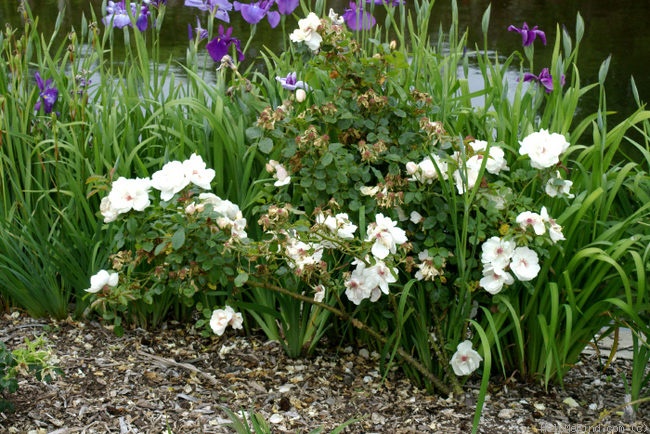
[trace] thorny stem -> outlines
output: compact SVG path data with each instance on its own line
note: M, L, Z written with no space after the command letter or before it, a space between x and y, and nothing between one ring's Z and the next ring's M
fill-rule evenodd
M316 301L312 298L301 294L295 293L282 287L266 282L251 281L249 280L247 284L267 289L287 295L301 301L313 304L329 311L344 320L349 322L355 327L367 333L375 339L383 344L387 343L387 338L371 328L361 321L353 317L341 310L324 303ZM452 395L452 390L437 377L427 370L422 364L401 348L396 349L400 357L433 383L434 386L447 396ZM454 387L455 396L461 396L462 392L458 387Z

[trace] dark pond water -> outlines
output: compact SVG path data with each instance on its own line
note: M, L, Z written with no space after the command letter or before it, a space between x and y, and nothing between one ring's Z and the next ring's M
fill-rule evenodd
M635 108L629 77L634 77L642 102L650 99L650 32L645 31L650 17L650 0L495 0L458 0L460 30L468 29L471 47L476 41L482 45L481 20L485 10L491 2L491 16L488 41L490 50L506 55L521 48L521 39L517 34L506 31L510 23L519 26L525 21L546 31L550 44L546 47L536 44L536 67L540 68L550 62L556 25L565 26L571 35L575 35L576 13L581 13L585 23L585 32L580 53L579 66L583 83L596 82L600 65L611 54L611 64L607 80L607 108L619 112L621 117L630 114ZM163 50L180 61L184 60L187 43L187 23L195 24L198 16L205 23L205 14L195 8L185 7L182 0L169 0L163 28ZM53 27L58 11L65 7L66 11L64 29L78 25L82 14L90 15L91 9L101 18L101 0L28 0L34 14L40 16L40 27L44 33ZM276 51L281 49L283 36L279 30L272 31L264 20L260 25L246 56L253 58L264 45ZM451 1L439 0L435 4L431 27L433 34L437 34L440 27L448 30L451 20ZM10 23L15 26L21 26L17 0L0 0L0 24ZM243 40L247 39L250 27L234 12L231 17L234 35ZM348 1L330 0L327 5L342 13ZM592 112L597 100L587 98L582 102L586 112ZM295 27L288 23L287 33Z

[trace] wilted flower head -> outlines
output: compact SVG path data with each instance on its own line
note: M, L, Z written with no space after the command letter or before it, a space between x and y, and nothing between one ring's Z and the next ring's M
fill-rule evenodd
M230 47L234 45L236 49L238 61L243 61L245 57L241 49L241 43L239 39L231 36L234 28L230 27L224 31L223 25L219 25L219 35L206 44L206 48L212 59L216 62L221 62L224 57L228 55Z
M376 20L369 11L364 10L364 5L361 1L357 6L357 2L350 2L348 9L346 9L343 15L343 19L349 28L356 31L361 30L367 30L371 28L376 24Z
M273 174L276 179L275 186L281 186L288 185L291 181L291 177L288 173L284 166L275 160L270 160L266 165L266 169L268 172Z
M40 92L39 97L37 101L34 106L34 110L39 111L42 105L44 109L44 113L48 114L52 112L54 104L56 103L58 96L58 89L52 85L53 81L52 79L47 79L44 83L41 77L39 71L34 74L35 80Z
M474 350L473 350L471 341L466 340L457 346L457 350L452 357L450 363L454 371L457 376L464 376L469 375L479 367L482 357Z
M508 27L508 31L514 31L518 33L522 36L522 43L523 47L530 46L538 36L545 46L546 44L546 37L543 31L538 29L538 26L535 26L531 29L529 28L527 23L525 21L521 29L511 25Z

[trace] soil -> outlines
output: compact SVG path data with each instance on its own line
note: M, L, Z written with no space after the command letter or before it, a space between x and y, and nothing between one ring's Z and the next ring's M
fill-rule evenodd
M15 406L14 413L0 413L0 433L177 433L233 433L227 409L237 414L253 412L262 415L274 433L306 433L322 427L322 432L330 432L344 422L355 419L342 433L470 433L480 380L474 377L465 385L466 395L461 401L429 395L415 387L395 368L383 380L377 355L362 349L322 349L309 359L289 359L278 344L255 336L245 336L229 329L223 337L204 338L187 326L170 324L158 331L133 330L120 337L96 322L58 321L35 319L14 312L0 317L0 337L10 350L22 345L25 339L45 335L61 374L51 383L38 382L34 377L21 377L17 393L5 395ZM585 355L565 378L565 387L549 386L548 391L539 385L495 378L490 385L489 397L483 409L479 433L650 432L650 404L643 403L635 414L625 403L624 375L629 377L631 361L620 359L605 367L604 359L595 354Z

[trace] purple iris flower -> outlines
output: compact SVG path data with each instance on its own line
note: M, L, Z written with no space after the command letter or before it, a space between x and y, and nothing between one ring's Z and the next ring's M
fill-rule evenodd
M230 1L226 0L185 0L184 3L185 6L198 8L203 11L208 11L212 14L218 19L225 22L230 23L229 12L233 10L233 6Z
M299 6L300 0L275 0L278 10L281 15L289 15Z
M529 46L534 43L535 38L539 36L544 45L546 45L546 39L545 32L538 29L538 26L535 26L531 29L529 29L528 25L525 21L521 29L518 28L513 25L508 26L508 31L514 31L519 33L522 37L522 43L524 47Z
M115 28L122 28L127 26L131 26L131 20L124 0L118 2L108 1L106 8L106 16L102 19L105 25L111 25ZM141 31L145 31L148 26L148 17L150 13L147 4L140 5L140 10L138 15L137 6L135 3L130 3L131 13L133 16L137 16L136 23L137 28Z
M235 45L238 58L240 62L244 60L244 55L241 49L241 43L239 39L231 37L232 33L232 27L228 28L225 32L223 26L219 25L219 36L214 38L206 44L206 49L215 62L221 62L222 58L227 55L231 45Z
M199 38L199 40L207 39L209 35L207 29L202 28L199 20L197 17L197 27L193 29L191 25L191 24L188 23L188 38L191 40L195 39L194 38L194 33L193 33L195 30Z
M399 6L405 2L402 0L366 0L367 3L373 3L376 5Z
M38 100L34 106L35 111L39 111L43 102L44 112L46 114L50 114L56 101L58 97L58 89L52 85L53 81L52 79L48 79L47 81L43 82L39 72L35 72L35 77L36 83L40 91Z
M375 18L368 12L363 10L363 4L360 3L358 7L355 2L350 2L348 7L342 16L348 27L352 30L358 31L359 30L367 30L373 27L376 23Z
M296 72L291 72L286 77L282 77L276 76L276 80L280 83L282 87L288 90L293 91L300 88L307 90L310 87L301 80L297 80L297 76Z
M277 11L271 11L270 8L275 4L275 0L263 0L248 4L237 2L236 0L234 3L234 8L236 11L240 11L242 16L247 23L254 25L260 22L265 17L266 17L271 28L275 28L280 22L280 13Z
M548 68L543 68L539 75L537 76L531 73L524 73L524 82L531 81L537 82L545 87L546 94L553 91L553 78ZM565 77L566 76L562 75L560 81L561 86L565 85Z

